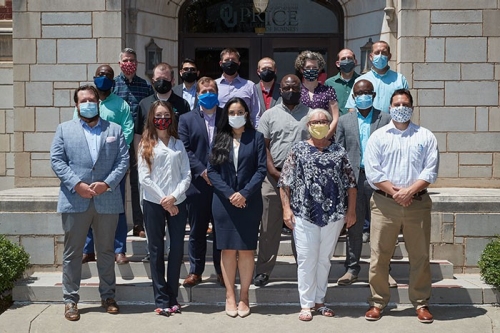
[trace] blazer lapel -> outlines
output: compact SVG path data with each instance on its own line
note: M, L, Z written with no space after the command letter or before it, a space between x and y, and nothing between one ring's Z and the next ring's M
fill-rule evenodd
M361 148L360 137L358 120L357 113L357 111L354 111L350 113L351 115L351 121L352 135L356 136L355 137L355 140L359 148Z
M371 134L377 129L381 118L381 114L379 110L373 109L372 122L371 120L370 134Z
M200 109L198 109L198 113L199 117L196 117L196 121L197 121L199 127L201 127L201 131L204 133L204 137L206 142L207 147L208 146L210 145L210 141L208 137L208 132L207 130L203 112L200 107Z
M109 123L103 121L103 119L99 120L101 121L100 126L101 126L100 145L99 152L96 161L96 163L100 156L105 144L108 137L109 129ZM119 140L119 138L116 138L116 140Z

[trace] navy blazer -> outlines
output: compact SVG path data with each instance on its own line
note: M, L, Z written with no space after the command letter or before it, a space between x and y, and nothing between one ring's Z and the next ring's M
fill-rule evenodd
M230 151L229 160L221 165L208 165L208 176L213 185L214 191L220 196L228 198L237 191L249 201L253 195L259 200L261 196L261 185L267 173L266 155L266 151L263 134L253 129L245 129L240 140L240 145L238 153L238 170L235 169L232 150Z
M197 107L191 111L180 116L178 127L178 132L180 140L184 143L185 148L188 155L190 164L192 179L190 187L186 193L187 196L198 193L206 189L207 187L206 181L201 177L201 173L207 169L209 155L211 147L203 114L199 107ZM222 109L217 106L215 123L216 125L221 115ZM216 127L213 134L215 139Z

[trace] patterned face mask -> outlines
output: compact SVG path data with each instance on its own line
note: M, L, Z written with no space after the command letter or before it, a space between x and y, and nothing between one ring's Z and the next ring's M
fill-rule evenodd
M172 119L170 118L159 118L155 117L154 120L154 125L156 129L160 130L164 130L168 129L172 122Z
M130 61L128 62L120 63L120 67L123 73L128 76L135 74L135 73L137 69L137 64L134 62Z
M397 107L391 107L389 111L390 111L390 115L393 121L400 123L405 123L409 121L412 115L413 109L414 108L403 106L399 106Z
M319 74L319 70L317 69L307 69L303 70L303 75L306 80L310 81L314 81L318 78Z

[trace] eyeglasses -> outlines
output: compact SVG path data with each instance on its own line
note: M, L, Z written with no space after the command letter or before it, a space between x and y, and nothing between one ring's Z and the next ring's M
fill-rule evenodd
M330 121L326 120L315 120L308 122L312 125L329 125L330 123Z
M374 92L372 91L354 91L354 93L353 91L354 95L358 96L365 95L373 95Z
M196 68L192 67L183 67L182 70L186 72L196 72L197 70Z

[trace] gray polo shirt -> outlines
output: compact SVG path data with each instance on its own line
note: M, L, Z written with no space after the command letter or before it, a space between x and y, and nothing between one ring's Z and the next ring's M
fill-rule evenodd
M264 112L260 119L259 124L258 131L262 133L266 139L270 139L270 152L276 168L282 168L283 165L293 144L299 141L307 139L309 136L307 129L307 120L306 116L310 108L300 103L294 109L290 111L284 104L280 103Z

